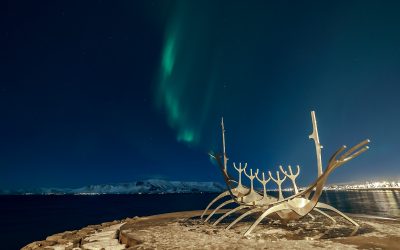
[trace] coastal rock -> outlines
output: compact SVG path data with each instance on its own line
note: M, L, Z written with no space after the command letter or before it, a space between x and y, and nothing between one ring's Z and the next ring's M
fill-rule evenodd
M316 220L304 219L284 224L277 221L271 221L265 220L250 236L242 237L243 233L251 224L252 220L241 222L229 230L224 230L229 220L221 223L217 226L202 222L198 217L203 211L189 211L156 215L152 216L136 218L129 218L119 221L108 222L97 225L91 225L76 231L68 231L50 236L43 241L39 241L28 244L22 250L63 250L98 250L145 249L287 249L396 249L400 238L400 220L360 216L352 216L362 226L356 230L340 217L334 216L338 223L332 224L327 218L315 214ZM219 212L226 212L224 209Z
M58 233L60 234L51 235L53 236L48 236L46 239L46 241L52 241L56 242L61 239L62 239L63 235L62 233Z
M37 241L29 244L22 248L22 250L40 250L44 249L49 250L85 250L83 249L92 250L102 250L100 249L109 250L117 250L126 248L124 244L120 244L118 239L119 229L124 223L117 221L102 223L102 225L91 225L79 230L72 231L68 231L49 236L43 241Z

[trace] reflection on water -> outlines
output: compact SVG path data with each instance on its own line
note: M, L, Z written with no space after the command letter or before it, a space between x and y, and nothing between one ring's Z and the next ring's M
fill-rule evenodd
M373 215L378 216L396 218L400 218L400 190L371 191L367 190L359 191L334 191L330 190L328 191L323 191L323 192L319 201L329 204L333 206L343 212L349 213ZM289 192L284 192L284 196L287 197L292 194Z
M361 214L365 214L382 216L389 217L400 217L400 191L395 191L390 190L386 191L325 191L319 201L329 203L340 210L345 212Z

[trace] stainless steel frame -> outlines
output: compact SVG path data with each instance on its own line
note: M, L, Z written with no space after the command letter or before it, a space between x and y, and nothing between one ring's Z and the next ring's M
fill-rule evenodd
M318 176L316 180L307 188L299 192L296 182L296 178L300 175L300 166L297 165L297 170L295 174L289 164L287 173L281 165L274 178L269 170L269 179L264 178L266 173L262 172L262 179L258 177L259 169L254 172L250 168L250 174L246 171L247 163L243 166L240 162L238 168L234 162L233 167L238 173L238 181L231 178L227 170L227 165L228 159L225 148L225 132L223 120L221 121L223 151L222 155L218 154L210 153L210 156L214 158L218 164L223 175L228 190L222 193L212 200L203 213L202 218L212 205L225 197L229 196L230 198L216 207L205 220L205 222L210 220L213 215L220 209L229 204L235 203L239 206L230 210L215 221L212 225L217 225L225 218L243 209L249 209L247 212L243 213L225 228L229 229L244 218L255 213L262 213L258 218L248 229L244 235L249 235L264 218L276 213L282 220L297 220L307 215L314 219L310 212L315 211L327 217L335 223L335 219L326 213L319 209L320 208L329 210L338 214L358 228L359 226L356 222L330 205L319 202L318 201L328 177L334 170L363 153L369 148L367 144L371 141L365 140L346 151L346 146L343 146L334 153L328 162L325 172L322 171L322 158L321 153L322 145L320 144L316 119L314 110L311 113L313 131L309 138L314 141L316 152ZM293 186L294 195L284 198L282 191L282 184L286 179L290 179ZM266 184L272 179L277 185L279 194L278 199L267 194ZM261 194L254 189L254 179L256 179L263 185L263 193ZM242 183L242 171L250 181L250 188L245 187ZM280 178L280 171L284 175L283 179ZM233 185L237 183L235 187Z

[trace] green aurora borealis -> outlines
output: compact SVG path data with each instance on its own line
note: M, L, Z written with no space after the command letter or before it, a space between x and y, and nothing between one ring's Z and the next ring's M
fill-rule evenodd
M250 168L275 171L279 165L300 165L303 169L298 185L304 185L315 179L316 172L314 143L307 138L311 131L310 111L315 109L322 148L323 164L337 148L344 144L349 146L367 138L371 139L371 150L333 175L330 181L337 183L399 176L400 120L400 28L399 1L240 1L139 0L135 1L76 1L27 2L22 5L16 1L10 1L7 8L3 8L4 30L1 34L3 72L0 91L0 139L0 188L84 186L90 184L127 182L149 178L195 181L222 181L206 153L220 150L220 120L223 115L226 129L226 150L231 162L248 162Z
M200 16L190 12L189 2L180 2L175 13L170 19L165 32L165 39L161 59L159 74L157 78L157 83L155 99L157 107L165 112L169 126L175 130L177 134L177 141L192 145L199 143L202 136L202 129L205 121L209 113L209 107L211 99L213 95L213 76L207 73L208 68L206 64L204 51L207 35L200 30L205 30L204 23L205 19L200 17L200 22L194 27L189 23ZM197 27L200 31L196 30Z
M219 148L219 122L222 115L226 118L228 151L238 160L243 159L256 166L300 163L306 171L313 171L312 144L306 139L310 130L309 111L316 110L321 132L322 143L326 145L324 156L332 152L337 145L348 144L370 136L373 143L380 143L382 137L376 123L371 121L372 117L392 127L389 114L395 112L394 81L400 79L394 65L399 65L399 51L396 47L396 41L400 42L399 30L395 27L399 20L389 6L382 4L337 4L264 3L256 1L250 4L243 3L177 1L165 25L163 45L155 87L155 102L158 109L176 134L176 140L190 146L200 148L205 152ZM373 149L368 155L373 161L362 158L354 163L356 168L372 168L373 162L384 161ZM384 148L396 144L393 137L386 140Z

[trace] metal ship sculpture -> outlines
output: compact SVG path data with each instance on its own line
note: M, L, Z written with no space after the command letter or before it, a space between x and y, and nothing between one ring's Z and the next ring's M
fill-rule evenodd
M228 158L225 149L225 132L223 118L221 122L222 132L222 140L223 154L210 153L210 156L218 163L228 190L223 192L210 202L204 211L201 217L205 222L209 221L220 209L229 204L237 204L235 208L229 210L215 221L212 225L216 225L229 216L239 212L240 215L225 228L229 229L249 215L257 213L262 213L247 230L243 235L248 236L264 218L277 215L283 221L298 220L306 216L314 218L311 212L319 213L328 218L334 223L336 223L335 219L320 209L329 210L341 216L355 226L357 231L359 226L356 222L343 213L330 205L318 201L322 193L324 185L328 177L334 170L363 153L370 148L366 145L371 141L367 139L348 149L345 145L339 148L331 157L328 162L324 172L323 172L321 152L322 145L320 144L316 119L314 110L311 113L313 131L309 138L313 140L315 144L317 162L318 176L312 184L300 192L296 184L296 179L300 173L300 166L296 167L295 173L290 165L286 170L280 165L275 177L269 170L267 177L266 172L260 172L259 169L254 170L247 168L247 163L243 164L238 164L233 163L233 168L238 172L238 178L234 179L228 172L227 166ZM282 192L282 184L286 179L290 180L293 186L294 194L288 197L284 198ZM279 193L278 198L268 195L266 185L271 180L276 183ZM219 204L204 220L205 215L212 205L227 196L231 198ZM254 189L254 183L256 179L263 187L263 192L260 193ZM247 187L242 184L242 173L250 180L250 187Z

